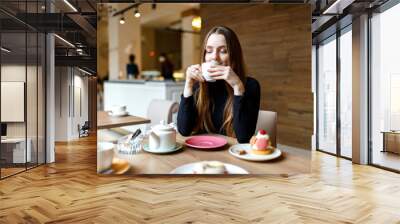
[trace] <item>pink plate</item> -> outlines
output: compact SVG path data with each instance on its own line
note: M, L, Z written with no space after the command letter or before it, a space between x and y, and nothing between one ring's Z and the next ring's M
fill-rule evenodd
M221 147L227 144L227 140L222 137L212 136L204 135L200 135L198 136L194 136L190 138L188 138L185 142L186 145L190 147L202 149L212 149Z

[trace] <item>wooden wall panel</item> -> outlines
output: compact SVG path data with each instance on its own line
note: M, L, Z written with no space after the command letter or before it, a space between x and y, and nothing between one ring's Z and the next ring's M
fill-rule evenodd
M104 79L108 74L109 67L109 63L108 56L109 58L108 31L108 8L104 6L100 7L100 4L97 5L98 9L97 12L99 20L98 19L97 26L97 75L98 75L100 79Z
M226 25L235 31L241 43L248 74L258 80L261 86L261 109L274 111L278 112L278 143L311 150L311 138L313 130L313 99L311 85L311 10L309 5L305 5L239 4L234 5L216 4L201 4L200 11L202 19L202 40L210 28L217 25Z

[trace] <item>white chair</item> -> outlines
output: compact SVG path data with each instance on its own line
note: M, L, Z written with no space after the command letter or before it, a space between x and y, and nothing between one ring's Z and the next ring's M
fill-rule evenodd
M150 103L147 110L147 118L151 120L151 122L149 125L150 127L154 125L159 124L162 119L168 123L170 123L174 120L172 120L173 114L178 112L179 106L177 102L166 100L159 99L155 99L150 102Z
M277 129L277 112L260 110L259 113L256 128L256 132L261 129L263 129L267 132L270 137L272 146L276 147L277 143L276 141Z

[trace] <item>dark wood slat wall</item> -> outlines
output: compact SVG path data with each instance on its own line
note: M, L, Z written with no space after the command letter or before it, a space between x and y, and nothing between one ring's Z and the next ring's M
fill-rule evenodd
M278 143L307 149L311 149L311 138L313 130L313 103L311 73L311 9L309 5L283 5L261 4L254 5L242 4L231 5L217 4L201 4L200 11L202 19L202 40L210 28L217 25L225 25L233 29L239 37L243 51L248 74L258 80L261 86L261 109L274 111L278 112Z

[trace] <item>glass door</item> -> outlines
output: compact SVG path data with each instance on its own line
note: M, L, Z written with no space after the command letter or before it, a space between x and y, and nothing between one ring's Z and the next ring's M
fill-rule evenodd
M45 163L45 65L46 56L45 49L46 42L44 33L22 21L27 21L28 12L32 17L32 14L43 12L42 6L46 2L42 1L26 2L28 1L0 1L0 8L5 10L0 12L0 84L1 101L0 110L1 135L0 154L0 179L16 174ZM14 14L5 13L5 11L13 10Z
M317 140L317 149L323 151L334 154L336 154L337 125L336 120L336 81L337 74L336 69L336 34L319 44L317 51L318 75L317 80L318 90L317 94L318 100L317 110L318 116L317 123L318 127Z
M29 150L30 143L27 144L26 94L27 72L26 59L27 61L26 32L2 32L1 37L1 45L3 50L1 52L1 104L0 108L1 112L1 121L3 132L1 142L1 174L3 178L26 170L26 162L31 162L31 151L27 150L27 146Z

